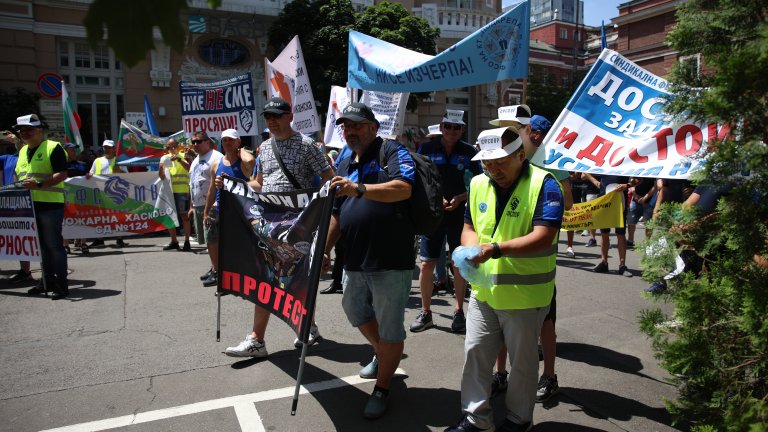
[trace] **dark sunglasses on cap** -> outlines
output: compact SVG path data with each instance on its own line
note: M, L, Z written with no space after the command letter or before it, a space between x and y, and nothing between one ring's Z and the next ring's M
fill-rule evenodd
M443 123L443 128L449 130L453 130L457 131L462 129L462 125L450 123Z
M265 119L269 120L270 119L276 119L281 117L286 114L266 113L264 113L263 115Z

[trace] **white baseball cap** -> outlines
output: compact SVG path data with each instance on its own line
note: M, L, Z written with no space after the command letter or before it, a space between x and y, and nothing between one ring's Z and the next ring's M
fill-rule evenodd
M495 126L510 126L513 121L525 125L530 124L531 116L531 109L525 104L520 105L506 106L498 108L498 119L492 120L488 123Z
M472 161L483 160L488 160L499 159L510 155L520 148L524 144L519 134L515 140L502 147L502 136L508 129L516 132L513 128L503 127L499 128L486 130L480 133L477 139L480 150L472 159Z
M221 139L225 138L240 139L238 131L235 129L227 129L223 131L221 135Z
M115 144L113 140L104 140L102 144L103 147L115 147Z

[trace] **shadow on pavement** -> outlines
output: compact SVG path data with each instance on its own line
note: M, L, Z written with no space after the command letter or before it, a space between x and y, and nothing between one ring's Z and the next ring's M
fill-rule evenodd
M593 366L606 368L647 378L657 382L669 385L669 383L657 379L641 373L644 368L640 360L636 357L618 352L607 348L587 344L564 342L557 342L557 357L572 361L585 363Z
M559 422L543 422L541 423L535 423L531 431L536 432L560 432L564 431L573 432L601 432L604 430L581 425L577 425Z
M654 422L670 426L672 422L672 418L665 408L660 408L651 407L640 402L600 390L561 387L558 399L551 402L547 407L555 406L559 403L568 403L582 408L583 412L592 417L603 420L612 419L623 421L629 421L634 418L644 418Z

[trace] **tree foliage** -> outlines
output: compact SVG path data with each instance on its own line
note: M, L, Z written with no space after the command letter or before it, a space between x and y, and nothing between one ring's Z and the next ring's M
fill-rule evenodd
M670 372L679 388L678 399L668 402L668 408L678 419L692 422L697 430L768 431L768 265L763 261L768 255L768 67L768 4L760 0L689 0L679 6L677 13L678 24L667 40L683 56L701 54L703 65L700 73L684 62L674 67L671 76L675 97L669 105L673 114L705 121L731 125L732 135L716 145L697 181L716 185L732 184L733 191L720 200L717 212L705 218L690 210L670 206L654 224L654 235L643 261L647 268L646 277L656 279L670 267L674 254L685 248L704 258L704 271L697 277L687 273L671 280L669 290L664 298L673 302L676 309L673 317L666 316L657 309L646 311L641 318L641 328L652 337L654 347L663 367ZM663 236L667 248L658 247Z
M436 49L436 40L439 35L439 30L430 26L426 20L414 16L400 4L384 2L368 8L361 14L355 13L349 0L294 0L285 7L269 31L269 44L276 56L294 36L298 34L303 50L315 99L324 100L329 92L331 85L345 86L347 80L348 48L348 30L354 30L418 52L433 55Z
M16 120L18 116L35 113L39 115L45 126L45 119L40 115L38 102L40 97L37 93L28 91L20 87L9 90L0 89L0 99L4 102L0 106L0 129L8 129L16 124Z
M94 0L90 6L84 21L89 42L94 46L101 42L106 34L108 44L114 51L117 57L130 68L145 59L148 52L155 48L153 30L156 25L160 30L164 43L179 53L183 51L185 38L185 30L179 15L188 9L186 0ZM207 0L210 7L214 9L221 5L221 0Z
M532 65L528 80L527 89L527 97L526 104L531 107L533 113L544 116L552 122L554 122L564 108L573 93L570 87L565 88L556 83L554 75L548 74L547 69L541 66ZM577 83L582 80L584 73L579 72L575 78Z

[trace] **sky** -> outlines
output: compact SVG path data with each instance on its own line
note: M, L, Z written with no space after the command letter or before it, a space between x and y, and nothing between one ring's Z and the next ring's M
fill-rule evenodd
M618 11L617 7L619 4L628 2L630 0L584 0L584 11L585 15L584 20L585 24L598 27L603 19L606 23L609 23L611 19L618 16ZM519 0L501 0L504 7L517 2Z

